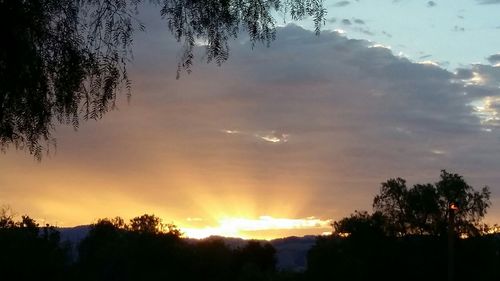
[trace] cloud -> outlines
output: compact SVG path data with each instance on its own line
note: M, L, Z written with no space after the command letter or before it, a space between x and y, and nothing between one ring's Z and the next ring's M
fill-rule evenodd
M354 19L354 23L359 24L365 24L365 22L363 20L359 19Z
M351 25L352 24L350 20L348 19L343 19L342 22L342 24L347 25Z
M495 65L500 64L500 54L495 54L490 56L486 59L492 64Z
M261 139L267 142L274 143L284 143L288 142L289 138L289 134L281 133L275 132L277 131L273 131L269 133L259 134L255 134L256 137Z
M433 7L437 5L436 2L432 1L428 1L427 3L427 7Z
M500 0L475 0L480 4L500 4Z
M233 130L223 129L222 132L229 135L238 135L245 136L249 138L253 138L269 143L277 144L284 143L288 142L289 138L290 135L282 132L278 132L274 130L266 132L246 132L237 130Z
M344 7L350 4L350 2L348 1L340 1L336 3L333 5L336 7Z
M353 29L364 34L372 36L376 34L368 29L364 28L359 28L360 27Z
M207 227L219 227L218 219L227 214L234 218L258 218L264 214L277 218L306 218L312 214L323 220L341 218L356 209L368 209L381 181L397 176L407 178L409 183L434 182L442 168L462 174L475 186L499 186L500 147L499 102L500 68L481 64L466 66L453 73L433 63L418 63L396 55L387 46L374 47L372 42L350 39L337 32L323 31L320 36L294 25L277 29L277 38L269 47L251 44L243 38L231 44L231 59L221 67L199 63L193 65L193 73L175 80L177 43L154 29L136 40L135 62L129 72L134 83L131 105L122 104L119 111L113 111L99 122L84 124L76 134L71 128L58 127L58 155L39 165L19 154L9 152L0 159L2 173L0 197L22 211L35 210L32 215L49 219L57 217L79 218L83 224L99 216L135 215L150 211L175 222L204 217ZM498 200L500 191L493 190L492 198ZM147 40L159 40L156 45ZM73 179L68 189L68 178Z

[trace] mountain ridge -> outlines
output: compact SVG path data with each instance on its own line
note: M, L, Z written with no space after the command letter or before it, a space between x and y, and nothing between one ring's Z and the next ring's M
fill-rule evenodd
M276 249L277 267L280 270L303 271L307 268L307 253L316 242L316 239L320 236L310 235L305 236L291 236L269 240L253 239L246 239L235 237L211 236L202 239L190 238L182 238L194 243L201 241L212 239L221 239L229 248L238 248L243 246L250 241L257 241L268 242ZM70 244L73 258L76 259L77 255L77 250L76 248L79 242L85 238L88 235L91 225L80 225L73 227L61 227L55 228L60 232L61 238L61 242Z

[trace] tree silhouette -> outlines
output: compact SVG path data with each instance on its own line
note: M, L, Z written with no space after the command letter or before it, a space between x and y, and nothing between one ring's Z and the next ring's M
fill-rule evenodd
M320 238L309 253L307 275L312 280L320 280L332 275L337 279L360 280L444 280L448 276L455 276L457 280L494 280L500 276L499 241L499 234L489 234L483 231L481 221L490 205L490 194L488 186L477 191L465 181L462 176L442 170L439 181L433 184L417 184L408 189L405 179L400 178L390 179L381 184L380 193L375 196L373 203L374 212L356 211L351 215L333 223L333 236ZM447 264L451 260L457 265L448 269ZM450 241L455 242L450 249Z
M480 234L481 221L490 205L490 192L488 186L477 191L464 180L462 176L442 170L440 176L440 180L434 184L418 184L409 190L406 186L406 181L400 178L387 180L389 181L382 183L380 194L374 198L373 207L375 212L380 212L388 221L387 229L394 235L421 234L442 235L446 234L450 226L448 221L450 212L454 211L454 226L457 233L472 236ZM455 210L450 209L453 204Z
M355 211L355 213L348 217L344 218L339 221L334 222L332 225L334 229L333 233L342 237L347 236L351 236L365 238L374 238L381 237L387 235L387 231L386 226L387 224L386 219L379 211L373 214L369 214L365 211Z
M0 278L3 280L34 280L42 278L47 278L51 280L65 280L65 276L68 263L68 248L60 242L59 232L56 231L54 227L47 225L41 228L33 219L28 216L22 216L20 220L16 221L10 212L3 208L0 212Z
M41 159L43 151L55 143L52 132L56 123L71 124L76 130L81 120L98 119L115 106L117 94L124 87L130 96L130 84L126 67L130 57L134 31L145 28L136 18L142 0L45 0L13 1L1 0L0 5L0 35L3 42L0 47L0 149L5 151L10 144L19 149L27 149L36 159ZM312 16L318 33L324 21L326 13L321 0L158 0L150 0L149 4L158 7L160 16L167 21L168 29L182 45L183 53L178 65L177 74L184 70L190 72L194 57L193 52L197 38L205 43L206 62L214 62L220 65L229 58L229 39L237 37L240 31L246 31L253 45L260 42L268 45L275 37L275 19L272 14L277 11L290 16L294 20Z

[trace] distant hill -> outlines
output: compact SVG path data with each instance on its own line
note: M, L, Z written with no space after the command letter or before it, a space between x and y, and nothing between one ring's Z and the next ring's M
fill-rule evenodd
M307 236L299 237L294 236L284 238L276 239L269 241L276 250L277 262L277 268L283 270L302 271L306 269L307 263L307 254L309 250L316 242L317 236ZM71 243L73 256L75 259L77 251L76 246L82 239L86 237L90 229L90 225L83 225L74 227L58 228L61 235L61 241ZM240 238L234 238L213 236L204 239L222 239L230 248L236 248L244 246L248 241ZM186 239L194 243L200 240L187 238Z
M272 245L273 245L277 252L277 267L280 269L298 271L304 271L307 266L307 254L311 247L315 245L317 236L308 236L298 237L292 236L294 237L289 237L277 239L270 241Z

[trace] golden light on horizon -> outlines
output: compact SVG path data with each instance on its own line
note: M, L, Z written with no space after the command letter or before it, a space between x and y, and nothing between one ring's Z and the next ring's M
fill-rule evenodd
M317 230L318 235L324 232L323 230L330 227L331 221L329 220L323 220L313 217L297 219L285 218L275 218L271 216L261 216L257 218L227 217L218 220L218 225L214 226L207 226L198 228L180 227L186 237L200 239L212 236L237 237L247 239L272 239L278 237L269 236L261 233L264 232L274 230L286 232L290 230Z

